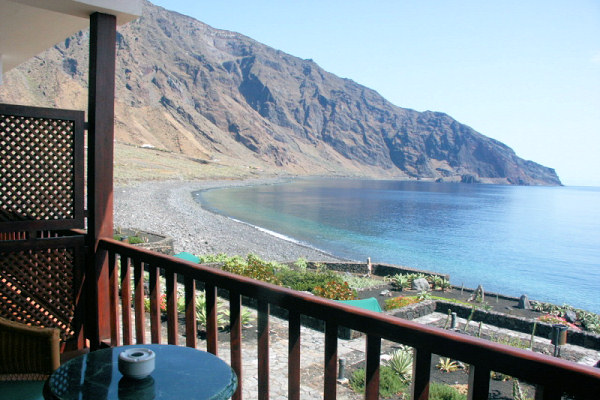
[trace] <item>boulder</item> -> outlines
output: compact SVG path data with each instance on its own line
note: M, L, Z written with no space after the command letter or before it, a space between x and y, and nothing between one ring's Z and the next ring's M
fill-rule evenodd
M422 291L428 291L430 290L430 286L428 282L425 278L419 278L412 281L411 289L421 292Z
M469 302L473 302L476 301L482 303L485 301L485 294L482 285L478 285L477 289L473 292L472 296L468 299Z
M565 320L570 323L575 323L577 320L577 316L575 311L571 310L567 310L564 315Z
M520 309L527 309L527 310L531 309L531 305L528 299L528 296L524 294L519 298L518 307Z

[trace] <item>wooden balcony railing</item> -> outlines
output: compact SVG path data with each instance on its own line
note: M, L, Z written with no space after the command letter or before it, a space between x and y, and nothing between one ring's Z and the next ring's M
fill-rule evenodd
M196 347L195 292L196 281L203 282L206 292L207 314L207 350L217 354L217 288L229 291L231 334L231 365L238 375L240 384L233 399L241 399L243 382L240 313L242 296L256 299L258 306L258 399L269 399L269 311L271 304L289 310L288 399L300 399L300 316L305 315L325 321L324 380L324 400L336 399L337 335L339 326L366 333L366 400L378 399L381 341L384 339L414 347L412 399L428 399L432 353L469 363L469 399L489 399L490 371L497 371L536 385L536 399L561 399L564 392L585 399L600 399L600 370L532 352L360 309L302 293L134 247L111 239L102 239L99 251L108 252L109 261L111 325L111 346L133 343L132 331L134 326L136 343L144 343L144 270L149 271L150 323L151 343L160 343L159 275L163 275L166 283L168 343L177 344L178 329L177 310L177 282L182 276L185 293L185 314L186 346ZM131 302L131 270L133 270L133 306ZM132 308L136 318L132 324Z

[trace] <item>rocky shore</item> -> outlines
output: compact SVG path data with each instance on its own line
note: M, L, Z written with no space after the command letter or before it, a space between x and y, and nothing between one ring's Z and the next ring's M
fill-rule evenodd
M173 237L175 252L185 251L197 254L210 254L225 253L229 255L246 255L253 252L264 259L282 261L295 261L300 257L316 261L339 261L340 259L322 251L274 236L247 224L207 211L193 199L192 192L201 190L231 186L277 183L277 179L261 179L259 180L185 181L155 181L139 182L115 188L114 199L114 219L116 227L139 229Z

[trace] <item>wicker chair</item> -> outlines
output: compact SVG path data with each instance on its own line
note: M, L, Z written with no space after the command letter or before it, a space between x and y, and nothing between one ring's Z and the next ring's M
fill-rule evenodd
M0 399L31 399L42 398L42 389L45 381L54 370L58 368L60 363L59 330L54 328L41 328L27 325L0 318Z

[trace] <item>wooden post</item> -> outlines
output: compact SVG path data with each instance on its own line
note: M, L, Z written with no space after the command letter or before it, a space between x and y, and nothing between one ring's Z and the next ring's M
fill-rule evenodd
M381 338L372 335L367 335L366 344L366 371L365 394L365 400L374 400L379 399L380 371L381 340Z
M325 349L324 372L324 400L336 400L336 394L337 384L336 377L338 358L338 324L333 321L325 321Z
M90 18L90 43L88 109L88 173L87 177L88 225L88 247L87 270L88 306L86 312L86 334L93 349L99 347L101 342L110 338L108 266L107 253L97 251L100 237L113 237L113 158L114 124L115 65L116 57L116 17L112 15L93 13Z

